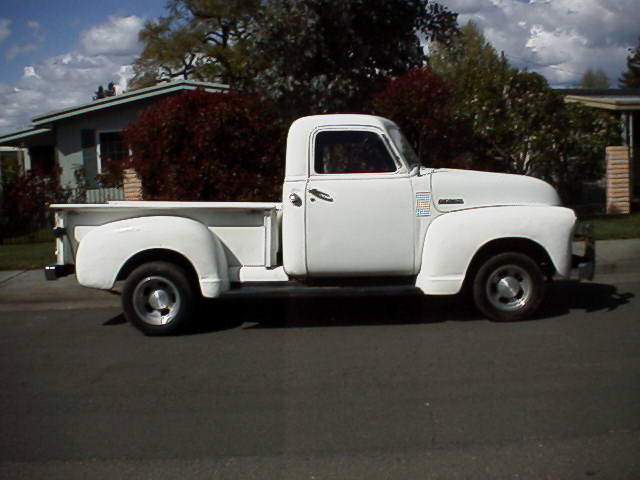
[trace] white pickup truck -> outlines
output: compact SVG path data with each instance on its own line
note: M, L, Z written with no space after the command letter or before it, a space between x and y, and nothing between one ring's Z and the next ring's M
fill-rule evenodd
M323 115L300 118L291 125L288 136L282 203L224 202L112 202L100 205L54 205L57 264L44 267L48 280L75 272L81 286L110 290L122 279L122 305L126 318L147 335L176 333L187 326L201 297L214 298L249 282L271 282L275 285L332 285L377 283L413 285L416 291L431 295L455 295L467 285L480 312L494 320L520 320L532 315L543 301L545 279L569 276L572 268L578 268L581 279L594 277L594 244L586 234L584 255L572 255L572 241L577 226L574 211L560 206L559 194L548 184L532 177L472 171L424 168L398 127L387 119L365 115Z

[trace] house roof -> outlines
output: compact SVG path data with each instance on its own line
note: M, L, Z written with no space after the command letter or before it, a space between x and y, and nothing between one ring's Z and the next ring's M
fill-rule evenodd
M568 90L559 90L560 93L564 94L566 102L579 103L591 107L609 110L625 112L634 111L640 111L640 89L572 89Z
M166 82L149 87L102 99L97 100L80 105L59 110L40 115L33 118L32 122L34 126L42 126L57 121L82 114L96 111L137 101L144 99L176 92L183 90L191 90L202 89L208 92L221 92L226 91L230 88L223 84L184 80L172 82Z
M221 84L186 80L168 82L114 96L59 110L39 115L33 118L32 127L0 136L0 145L21 146L26 144L30 146L40 144L46 141L53 143L52 134L52 124L58 121L84 114L114 107L154 97L186 90L202 89L208 92L223 92L229 90L229 86Z
M32 127L30 128L0 136L0 145L20 147L26 144L33 146L48 143L53 143L52 132L51 128L42 128Z

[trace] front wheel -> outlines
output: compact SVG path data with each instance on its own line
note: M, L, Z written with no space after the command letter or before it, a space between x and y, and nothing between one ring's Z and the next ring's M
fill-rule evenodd
M136 268L128 277L123 288L122 301L123 311L128 321L144 333L148 335L166 335L178 333L186 327L194 314L197 298L193 287L186 272L180 266L166 262L158 261L144 264Z
M538 265L529 256L519 253L511 252L497 255L486 260L477 271L474 279L473 290L474 301L477 308L490 319L498 321L513 321L527 319L537 310L541 303L544 295L544 277Z

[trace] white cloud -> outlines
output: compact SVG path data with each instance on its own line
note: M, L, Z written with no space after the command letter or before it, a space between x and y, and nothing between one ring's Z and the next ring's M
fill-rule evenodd
M108 23L94 27L82 33L80 39L81 45L84 52L89 55L125 56L139 53L141 46L138 39L138 34L143 26L143 19L136 16L130 16L126 17L110 17Z
M133 76L131 64L142 48L137 39L138 32L143 25L143 19L136 17L111 17L106 24L94 27L80 34L79 50L52 57L24 67L23 75L15 85L0 84L0 132L10 132L27 126L34 116L55 110L90 102L99 85L106 85L113 80L119 93L126 89L128 80ZM28 28L39 30L41 26L34 24Z
M472 19L482 28L487 38L499 52L503 50L514 66L538 72L546 76L552 85L575 85L588 68L604 70L610 78L612 86L616 86L619 75L626 67L627 48L637 45L637 38L640 33L637 21L637 0L531 0L527 2L516 0L439 0L453 11L460 13L459 21L461 25Z
M11 21L7 19L0 18L0 45L7 38L8 38L11 33L10 27Z

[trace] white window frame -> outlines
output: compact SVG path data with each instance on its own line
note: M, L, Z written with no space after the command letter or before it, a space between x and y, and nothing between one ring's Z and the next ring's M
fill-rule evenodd
M122 129L111 129L107 130L96 130L95 137L96 153L97 157L96 162L97 160L97 174L102 174L101 148L100 135L108 133L118 133L123 134L124 130ZM131 150L128 151L129 155L131 155Z
M400 157L393 147L393 143L387 136L387 132L377 127L363 126L341 125L343 126L325 126L317 128L312 132L311 136L310 151L311 149L309 171L310 176L332 176L330 177L341 176L361 178L363 176L383 176L396 175L401 173L405 173L406 168ZM348 131L355 131L370 132L378 135L381 139L384 145L396 167L396 170L392 172L382 172L360 173L355 172L349 173L319 173L315 171L315 157L316 137L320 132L335 131L341 132Z

